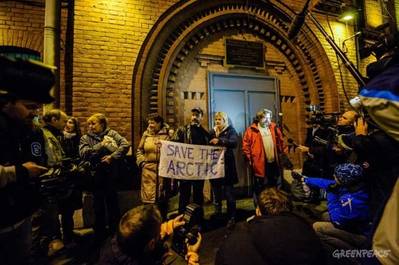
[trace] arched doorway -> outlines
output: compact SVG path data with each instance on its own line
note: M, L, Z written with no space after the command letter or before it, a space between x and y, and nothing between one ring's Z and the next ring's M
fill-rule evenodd
M296 40L292 41L287 38L287 32L293 16L292 10L280 3L268 2L249 3L243 0L227 1L181 1L173 6L164 13L151 30L143 44L136 62L133 75L132 118L133 129L132 136L133 143L136 145L141 133L145 116L151 112L160 112L172 126L180 125L185 121L186 111L192 103L206 107L208 98L206 76L207 71L232 72L275 76L280 80L281 94L281 108L284 114L284 121L292 137L300 141L305 136L305 121L307 114L306 106L311 103L320 105L323 110L329 112L338 110L338 103L335 78L325 51L315 35L306 26L301 32ZM267 48L265 59L267 67L263 72L252 69L231 69L223 65L224 50L222 44L224 38L230 38L262 41Z

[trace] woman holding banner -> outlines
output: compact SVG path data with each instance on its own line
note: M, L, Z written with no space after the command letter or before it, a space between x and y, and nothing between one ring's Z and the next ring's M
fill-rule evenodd
M220 179L215 179L211 180L212 188L214 193L215 203L215 214L219 216L222 212L222 206L223 188L227 203L227 212L229 220L227 224L228 227L232 227L235 223L236 202L234 194L234 186L238 181L238 180L233 149L237 147L238 139L237 133L233 126L228 124L228 115L224 112L215 112L214 122L215 126L210 132L210 144L220 146L226 147L225 158L225 177Z
M166 218L168 207L168 200L170 183L170 179L164 179L158 175L158 167L160 156L160 140L169 140L169 127L160 115L155 113L156 114L149 114L147 118L148 125L147 129L142 136L137 150L136 157L137 164L141 170L141 199L144 204L157 204L159 207L163 218Z

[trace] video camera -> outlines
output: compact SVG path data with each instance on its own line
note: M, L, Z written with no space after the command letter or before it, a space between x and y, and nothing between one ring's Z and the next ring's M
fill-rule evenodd
M58 165L51 168L45 173L34 179L36 185L41 196L50 200L58 200L66 198L71 195L73 189L78 185L80 180L83 179L86 174L90 174L91 166L89 162L85 161L79 163L71 159L64 159L61 165Z
M313 143L319 145L326 146L332 143L336 142L338 134L337 123L338 117L340 114L339 112L325 113L321 111L320 106L316 105L310 105L305 109L312 113L308 121L309 124L314 125L319 125L321 129L325 131L323 138L317 136L313 139Z
M198 239L198 234L200 231L200 223L202 219L203 215L203 211L201 207L196 204L192 203L187 205L183 216L184 222L185 220L185 225L179 227L174 231L173 236L173 240L172 247L178 254L183 256L187 253L187 249L186 242L190 245L194 245Z
M324 113L321 109L319 105L310 105L305 109L311 113L308 123L312 125L317 124L321 126L323 128L333 127L336 125L338 113L334 112L332 113Z
M364 45L359 52L362 59L367 57L373 54L378 60L385 54L398 48L399 38L399 32L391 33L390 23L385 23L371 30L365 30L362 35L369 40L363 40Z

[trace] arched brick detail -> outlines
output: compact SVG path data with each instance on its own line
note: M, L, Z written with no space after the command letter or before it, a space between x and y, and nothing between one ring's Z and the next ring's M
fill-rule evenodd
M43 31L26 31L7 29L9 30L4 30L2 31L3 33L0 40L0 45L7 46L14 46L22 48L27 48L42 53L43 49Z
M323 111L329 98L336 98L337 93L335 80L330 78L334 76L330 65L324 63L328 60L324 50L314 34L309 30L303 30L294 42L287 38L288 28L292 20L292 11L281 5L275 5L270 2L249 3L243 0L227 1L203 0L205 1L182 1L168 9L154 26L144 42L137 59L133 75L133 127L140 128L142 119L147 113L156 111L165 116L168 122L174 123L178 114L176 110L174 84L182 63L188 54L198 45L211 34L233 29L251 33L268 42L278 49L290 62L300 81L304 105L311 103L309 88L316 90L319 103ZM331 81L327 86L321 82L323 76L329 76ZM139 135L131 135L134 141ZM329 102L330 109L334 103ZM135 130L135 134L139 131Z

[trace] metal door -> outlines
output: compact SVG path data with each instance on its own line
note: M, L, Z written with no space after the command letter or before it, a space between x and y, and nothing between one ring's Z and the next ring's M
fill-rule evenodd
M242 147L242 138L246 128L250 126L258 110L265 108L269 109L273 111L274 118L278 118L278 114L280 111L278 83L276 78L267 76L249 75L241 75L209 72L208 76L209 94L209 124L210 128L214 125L213 118L215 112L222 111L228 114L230 124L234 126L239 136L239 144L235 152L239 181L237 187L237 191L242 194L251 195L251 180L245 163L243 158Z

